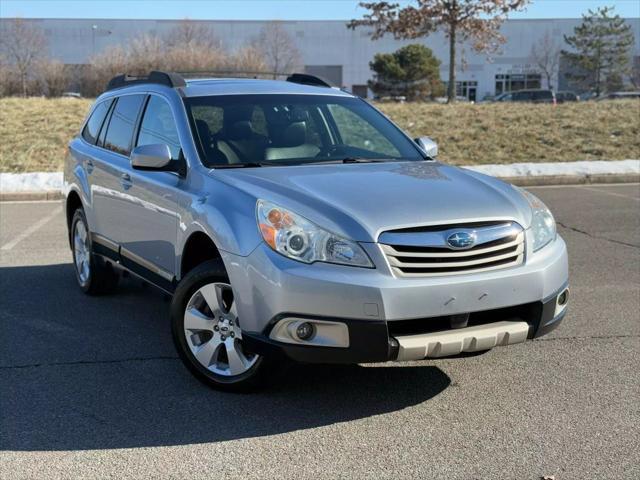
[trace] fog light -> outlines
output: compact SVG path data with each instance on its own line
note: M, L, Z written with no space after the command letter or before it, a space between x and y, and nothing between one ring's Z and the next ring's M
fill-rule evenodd
M301 340L308 340L312 338L314 334L315 330L313 325L308 322L304 322L299 325L296 329L296 336Z
M568 290L565 290L565 291L561 293L558 297L558 298L557 302L559 306L562 306L566 304L568 300Z

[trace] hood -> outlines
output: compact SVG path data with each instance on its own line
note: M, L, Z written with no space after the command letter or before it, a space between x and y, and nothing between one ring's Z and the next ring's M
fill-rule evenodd
M527 229L531 219L531 210L527 201L512 186L494 178L475 172L434 162L410 161L357 164L322 164L318 165L211 170L210 175L259 199L268 200L303 216L324 228L357 241L375 242L382 231L419 226L495 220L514 220Z

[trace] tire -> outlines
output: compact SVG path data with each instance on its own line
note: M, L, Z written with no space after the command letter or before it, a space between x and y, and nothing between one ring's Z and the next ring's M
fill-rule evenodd
M70 236L74 267L76 278L81 289L85 293L91 295L96 295L113 292L117 286L119 277L113 268L93 253L91 237L85 214L82 208L78 208L74 213L71 224Z
M179 284L172 299L171 312L172 335L178 354L189 371L199 380L211 387L219 390L237 392L251 392L265 386L276 369L272 359L251 352L243 347L241 326L238 320L232 289L224 265L220 259L204 262L189 272Z

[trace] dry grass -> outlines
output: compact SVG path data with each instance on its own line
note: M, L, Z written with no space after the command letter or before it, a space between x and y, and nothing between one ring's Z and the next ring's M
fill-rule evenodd
M615 160L640 158L640 100L563 104L559 106L503 103L472 105L468 104L446 105L416 104L382 104L382 110L414 137L424 135L430 136L439 144L441 160L456 164L575 161L580 160Z
M20 172L53 171L61 170L65 155L67 143L77 132L92 103L90 100L67 98L50 99L40 98L1 98L0 103L0 172Z
M414 136L429 135L440 144L440 160L457 164L559 161L636 159L640 158L640 101L624 101L566 104L554 108L546 105L504 104L470 105L460 104L452 106L427 104L380 104L381 109ZM3 98L0 102L0 172L56 171L61 169L67 143L76 133L91 104L90 100L79 99Z

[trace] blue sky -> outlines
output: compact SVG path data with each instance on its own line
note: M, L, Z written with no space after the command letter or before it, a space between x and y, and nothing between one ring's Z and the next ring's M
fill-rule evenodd
M200 19L231 19L254 20L276 19L285 20L341 20L361 17L362 11L357 5L359 1L349 0L187 0L181 1L167 0L10 0L0 0L0 17L79 18L124 18L179 19L183 18ZM513 14L510 18L577 18L589 8L594 9L600 6L613 5L618 13L624 17L640 17L640 0L533 0L525 12ZM401 0L400 3L409 3Z

